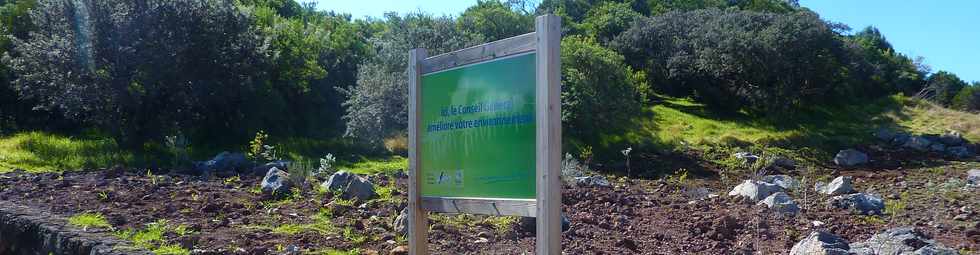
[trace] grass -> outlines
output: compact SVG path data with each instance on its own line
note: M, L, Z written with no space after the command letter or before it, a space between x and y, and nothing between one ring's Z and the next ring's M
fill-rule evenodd
M400 156L393 156L389 158L375 159L368 159L364 158L356 163L349 163L344 165L340 165L338 169L358 174L373 174L382 173L389 174L404 170L408 168L408 159Z
M173 226L166 220L162 219L146 225L146 229L138 230L133 229L117 231L114 235L118 238L129 241L137 247L148 250L159 255L185 255L190 254L190 251L179 246L165 241L164 236L168 233L173 233L179 236L183 234L190 234L184 225L177 226Z
M115 142L111 139L94 135L84 136L65 136L42 132L25 132L1 137L0 139L0 173L7 172L17 169L22 169L32 173L49 172L56 172L89 168L110 166L117 163L125 163L132 162L134 158L132 154L119 149Z
M68 219L69 224L78 227L85 229L92 228L102 228L111 229L112 227L103 215L99 213L82 213L73 216Z

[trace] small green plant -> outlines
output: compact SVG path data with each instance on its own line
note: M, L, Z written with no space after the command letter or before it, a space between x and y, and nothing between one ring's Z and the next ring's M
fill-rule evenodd
M367 236L363 235L352 228L348 227L344 229L343 234L344 239L345 239L355 245L360 245L366 242L368 238Z
M580 158L584 161L583 163L586 167L590 166L594 156L593 147L590 145L588 145L583 147L580 153Z
M337 161L333 154L328 153L324 157L319 160L320 164L318 168L314 172L314 176L322 178L330 175L336 172L335 165Z
M186 227L179 226L175 227L170 226L168 221L164 219L160 219L155 222L147 224L145 229L139 230L131 229L116 231L113 235L121 239L129 241L137 247L149 250L156 254L181 255L190 254L190 251L179 246L168 242L164 238L170 233L175 234L179 236L191 233Z
M885 207L884 212L889 215L892 219L896 219L905 212L908 205L907 203L909 196L910 196L908 192L904 192L900 194L900 199L891 199L885 201Z
M686 184L688 177L688 170L684 168L680 168L673 174L667 177L668 182L677 185L682 185Z
M102 191L101 191L97 194L100 201L106 202L109 201L110 197L110 193L108 191L104 190Z
M235 185L241 182L241 180L240 176L236 175L224 179L223 182L226 185Z
M168 151L172 155L171 166L174 167L181 167L188 166L190 162L190 157L188 151L189 142L188 141L181 132L178 131L177 134L170 136L165 136L165 145Z
M265 131L260 130L256 134L254 138L249 142L249 150L247 154L248 157L254 160L258 160L271 161L278 160L278 156L276 152L275 147L268 144L269 135Z
M83 213L70 217L68 220L70 225L83 228L83 230L87 230L89 228L104 228L111 229L112 227L103 215L99 213Z
M632 148L633 147L629 147L621 151L625 158L626 165L627 171L627 179L631 177L632 176L631 172L632 172L631 168L630 163ZM628 184L628 179L627 182Z

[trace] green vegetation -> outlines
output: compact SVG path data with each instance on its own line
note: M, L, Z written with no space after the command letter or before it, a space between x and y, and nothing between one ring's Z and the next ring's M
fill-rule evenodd
M70 225L83 228L83 229L94 228L102 228L111 229L112 227L103 215L98 213L81 213L73 216L68 219Z
M170 224L167 220L162 219L155 222L147 224L145 229L139 230L130 229L126 230L121 230L114 233L116 237L130 242L135 246L139 248L149 250L156 254L179 255L183 255L190 254L190 251L183 248L178 245L167 242L164 238L167 233L172 233L181 236L189 234L187 227L182 225L174 226Z
M359 162L338 167L339 169L351 172L357 174L371 174L382 173L389 174L401 171L406 171L408 168L408 159L400 156L391 156L393 157L375 160L366 159L366 158Z
M0 173L10 171L14 169L23 169L29 172L47 172L111 166L112 164L133 162L134 158L132 154L120 149L112 139L94 136L69 137L45 132L27 132L6 136L0 136Z

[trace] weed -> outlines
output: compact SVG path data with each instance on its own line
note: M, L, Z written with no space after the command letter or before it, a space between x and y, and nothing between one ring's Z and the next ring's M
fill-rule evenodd
M875 225L884 225L888 223L882 218L883 217L872 215L859 215L858 218L861 221L868 224Z
M165 254L180 255L189 254L191 252L177 245L168 242L163 238L169 233L177 234L179 236L191 233L186 227L179 226L175 227L170 226L168 221L164 219L160 219L155 222L147 224L145 228L141 230L128 229L116 231L113 235L118 238L132 242L136 246L140 248L152 251L156 254Z
M83 213L72 216L68 220L70 225L83 228L83 230L87 230L89 228L104 228L111 229L112 227L103 215L99 213Z
M357 246L362 244L366 242L368 238L368 237L356 231L352 228L350 227L346 227L342 233L344 238L345 239L350 242L354 245Z
M97 194L99 200L104 202L108 202L110 198L110 194L108 191L104 190L102 191L101 191Z
M631 176L632 169L631 171L630 160L631 156L630 155L632 151L632 147L629 147L625 149L620 152L624 155L626 164L627 172L627 178L631 178L632 174Z
M502 216L498 217L496 216L486 217L483 222L492 226L499 236L503 236L515 226L519 220L519 217L507 216Z
M240 176L236 175L224 179L223 182L226 185L235 185L241 182L241 180Z
M184 167L190 165L190 158L188 149L189 143L185 136L180 132L178 130L177 134L170 136L165 136L165 145L168 151L172 155L171 166L174 167Z
M268 144L269 135L265 131L259 130L256 134L254 138L249 142L249 150L247 154L248 157L254 160L258 160L271 161L278 160L279 158L274 146Z
M884 212L890 216L893 220L899 218L905 211L908 206L907 202L910 196L908 192L902 192L899 199L892 199L885 201L885 207Z
M400 156L395 156L387 159L377 160L367 160L353 164L347 167L340 167L340 169L345 170L352 173L365 175L381 173L390 175L408 168L408 159Z

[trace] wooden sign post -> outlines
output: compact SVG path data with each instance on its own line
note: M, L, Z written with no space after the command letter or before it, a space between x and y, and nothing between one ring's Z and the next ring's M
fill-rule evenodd
M561 26L559 17L553 15L537 16L535 32L427 58L426 49L416 49L409 52L409 178L408 239L410 254L427 254L427 212L537 217L536 254L561 254L561 199L560 167L561 146L560 55Z

